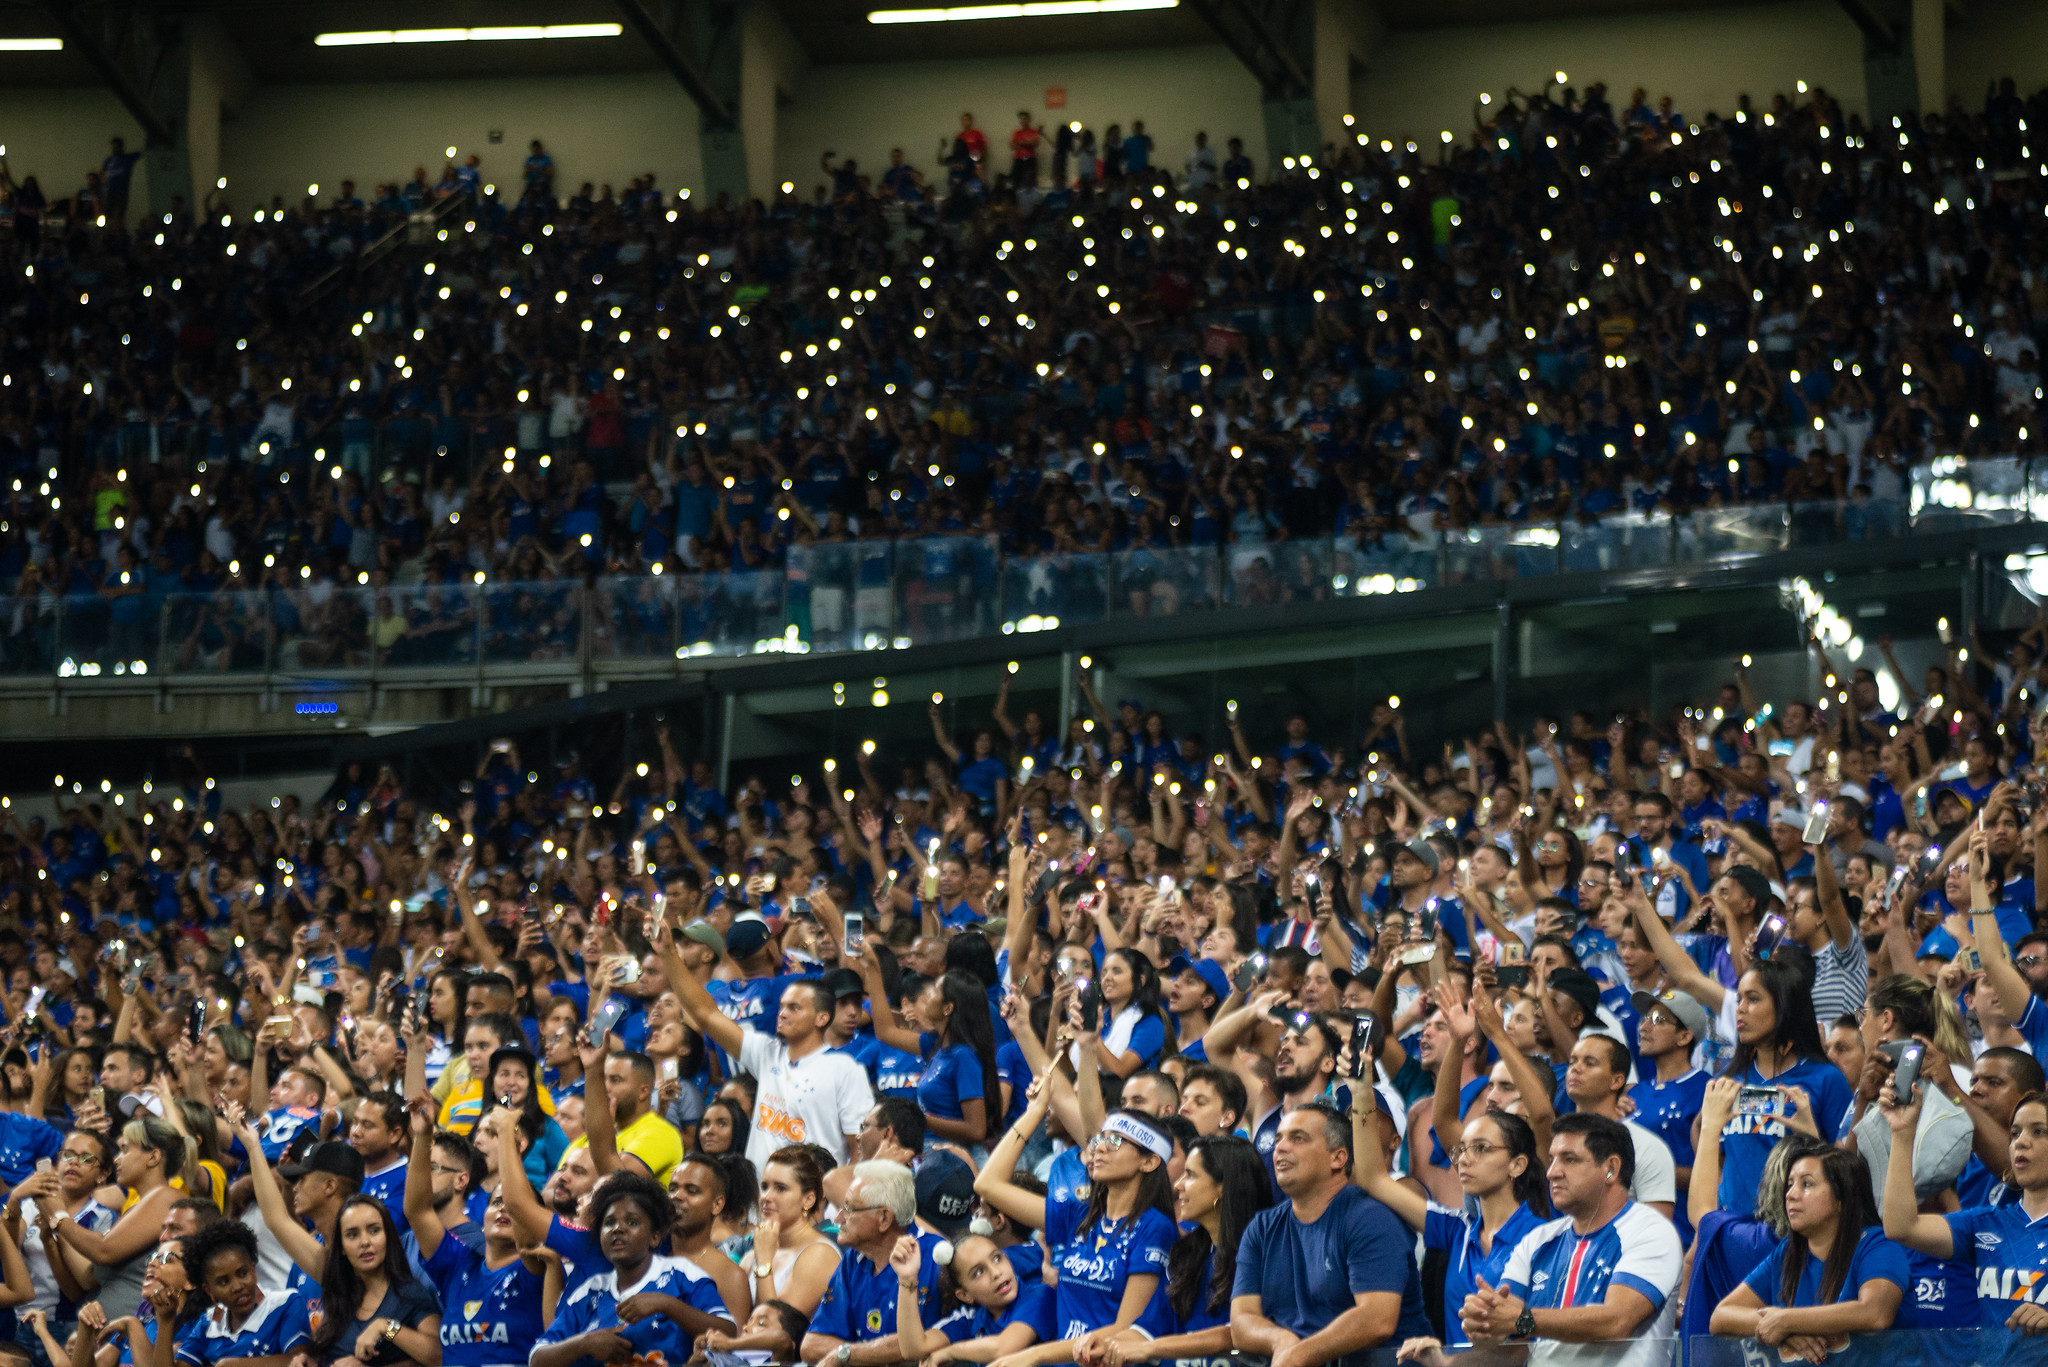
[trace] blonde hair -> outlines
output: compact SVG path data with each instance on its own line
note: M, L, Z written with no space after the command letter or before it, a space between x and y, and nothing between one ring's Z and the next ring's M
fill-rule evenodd
M1899 1029L1909 1036L1924 1036L1951 1061L1970 1059L1972 1055L1956 1008L1952 1000L1923 979L1913 975L1895 974L1880 979L1871 985L1867 999L1870 1012L1891 1011Z

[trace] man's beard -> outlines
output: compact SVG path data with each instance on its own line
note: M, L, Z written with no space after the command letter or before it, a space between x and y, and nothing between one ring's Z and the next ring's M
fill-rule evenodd
M1276 1072L1274 1079L1274 1086L1283 1096L1298 1092L1316 1082L1315 1075L1310 1073L1282 1074Z

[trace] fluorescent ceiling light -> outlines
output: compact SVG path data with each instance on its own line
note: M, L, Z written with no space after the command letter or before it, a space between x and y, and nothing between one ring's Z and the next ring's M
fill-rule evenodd
M1026 0L1022 3L993 4L924 9L885 10L871 11L867 17L871 24L910 24L995 19L1103 14L1176 8L1180 0Z
M317 47L338 47L407 44L613 37L622 35L622 25L615 23L572 24L365 31L319 34L314 40Z
M17 52L48 51L60 51L63 47L63 39L55 37L12 37L0 39L0 51Z

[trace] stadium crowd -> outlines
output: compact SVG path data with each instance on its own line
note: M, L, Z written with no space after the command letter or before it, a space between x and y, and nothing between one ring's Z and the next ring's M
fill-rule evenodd
M2048 907L2044 681L2034 630L1997 657L1955 650L1888 714L1868 670L1829 680L1824 700L1756 698L1744 669L1701 706L1419 745L1392 700L1353 738L1231 705L1217 748L1079 680L1087 713L1061 728L999 696L989 726L920 754L820 758L814 773L720 790L709 762L658 732L659 764L588 776L570 759L544 780L506 739L454 793L424 793L352 766L317 800L228 810L189 748L144 792L58 783L55 820L0 813L0 960L7 968L0 1060L0 1308L19 1318L6 1353L32 1362L487 1367L706 1362L1107 1364L1240 1354L1286 1366L1443 1359L1478 1344L1660 1364L1693 1336L1753 1338L1815 1363L1863 1332L1974 1329L1976 1361L2022 1361L2048 1326L2041 1271L2048 1248Z
M501 741L460 792L408 792L392 773L345 772L321 800L230 811L188 751L160 789L59 790L52 822L1 811L0 1302L30 1363L388 1367L951 1363L1102 1366L1239 1353L1289 1367L1440 1358L1485 1345L1658 1364L1695 1335L1753 1339L1818 1362L1854 1333L1975 1328L1979 1361L2024 1360L2048 1328L2048 884L2040 632L1952 654L1886 711L1874 676L1817 652L1822 698L1759 700L1742 670L1712 699L1663 719L1592 712L1426 748L1390 701L1360 737L1231 706L1217 744L1080 681L1086 716L993 715L927 754L820 756L814 772L721 790L707 756L662 752L646 773L532 769ZM1593 88L1488 101L1472 143L1450 152L1365 140L1256 182L1237 155L1169 179L1134 135L998 176L965 126L938 179L840 165L814 200L704 206L655 191L554 201L552 162L516 201L478 184L428 254L354 261L400 210L345 199L112 230L17 231L7 270L4 569L38 593L420 577L430 584L785 561L795 546L976 528L1019 550L1418 535L1474 522L1756 501L1896 504L1908 459L2029 447L2043 207L2027 102L1995 90L1982 112L1867 129L1820 93L1694 123Z
M1941 454L2030 451L2038 441L2040 327L2048 312L2048 141L2032 146L2044 97L2020 98L2008 81L1983 104L1871 127L1819 89L1696 118L1595 87L1487 96L1468 139L1401 143L1367 132L1257 176L1240 148L1193 147L1178 171L1145 133L1019 127L1007 172L970 115L929 178L898 156L878 174L826 157L831 184L738 205L634 184L558 196L553 161L538 144L502 194L474 154L375 191L235 210L225 192L132 227L29 211L24 186L4 198L17 232L0 241L0 304L10 319L0 395L0 572L32 621L54 596L101 597L137 617L154 595L254 588L326 598L339 585L399 584L384 635L396 636L423 586L688 570L803 574L822 545L977 536L991 557L1264 544L1326 535L1371 547L1426 545L1444 529L1764 503L1812 505L1830 522L1897 530L1910 463ZM413 209L438 205L434 241L372 251Z

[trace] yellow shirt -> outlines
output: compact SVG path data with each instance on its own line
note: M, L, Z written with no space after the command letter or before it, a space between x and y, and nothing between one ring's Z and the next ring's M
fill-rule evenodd
M466 1135L472 1133L481 1116L482 1106L482 1083L471 1079L449 1094L442 1107L439 1118L439 1126ZM543 1087L539 1092L539 1104L544 1114L553 1115L556 1108L551 1094Z
M615 1139L618 1153L633 1155L644 1164L657 1182L666 1185L671 1171L682 1158L684 1153L680 1131L650 1110L619 1132ZM565 1155L588 1147L586 1138L580 1136L565 1150Z

